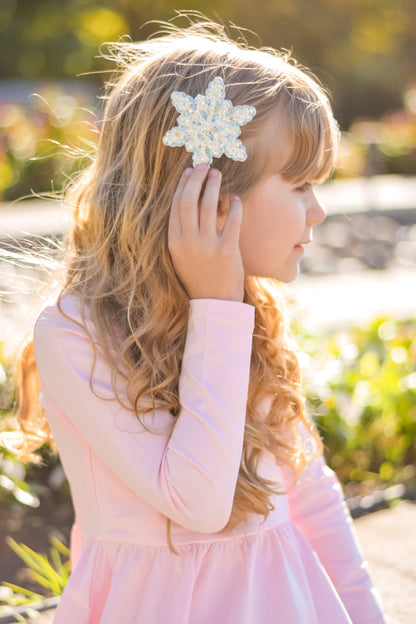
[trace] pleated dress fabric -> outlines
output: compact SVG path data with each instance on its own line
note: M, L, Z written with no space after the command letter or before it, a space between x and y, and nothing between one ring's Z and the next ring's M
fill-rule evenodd
M95 354L88 334L76 323L81 321L78 299L70 294L62 298L63 315L54 302L39 315L35 329L35 351L42 389L41 398L71 489L76 518L71 535L72 572L53 620L57 624L289 624L383 624L385 620L378 596L373 588L338 481L321 456L309 462L297 481L288 467L279 466L269 451L264 452L258 472L279 484L282 492L273 498L274 509L266 519L251 513L245 523L231 531L222 531L230 515L242 452L255 308L245 303L212 299L191 300L188 327L179 385L181 409L176 419L165 409L157 409L144 418L148 431L129 409L114 400L110 370L98 351L91 385L89 381ZM171 518L171 538L176 554L169 549L167 539L167 518ZM94 340L94 328L87 316L87 329ZM270 404L265 400L260 408L265 415Z

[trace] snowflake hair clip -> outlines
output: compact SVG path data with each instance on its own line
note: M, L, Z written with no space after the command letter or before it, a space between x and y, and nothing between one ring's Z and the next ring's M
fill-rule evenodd
M180 114L177 120L177 125L166 132L162 139L164 144L171 147L177 147L184 146L188 152L193 153L192 161L194 167L200 164L210 165L214 157L219 159L223 154L236 161L244 161L248 157L245 148L237 137L242 133L240 127L251 121L256 113L254 106L242 105L233 107L231 101L225 99L225 86L221 77L215 77L209 84L204 95L199 94L194 98L182 92L176 91L172 92L171 99L174 107Z

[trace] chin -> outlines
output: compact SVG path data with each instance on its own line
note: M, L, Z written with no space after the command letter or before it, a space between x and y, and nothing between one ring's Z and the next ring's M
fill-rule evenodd
M278 267L266 269L261 269L254 267L245 267L245 277L270 278L283 283L291 283L296 279L299 273L299 263L292 262L283 263Z
M299 269L297 266L296 269L291 271L282 272L284 271L282 271L277 274L276 273L273 277L279 281L283 283L288 283L286 284L293 282L297 277L299 273Z

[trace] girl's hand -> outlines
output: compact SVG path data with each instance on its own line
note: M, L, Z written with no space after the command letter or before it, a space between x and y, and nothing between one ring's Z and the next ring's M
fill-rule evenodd
M232 197L230 209L223 231L217 231L217 211L221 181L221 173L204 165L194 168L185 170L181 177L172 202L168 234L168 247L175 270L190 299L210 298L243 301L244 295L244 270L239 245L239 238L242 215L241 199ZM206 179L206 187L199 202L203 184Z

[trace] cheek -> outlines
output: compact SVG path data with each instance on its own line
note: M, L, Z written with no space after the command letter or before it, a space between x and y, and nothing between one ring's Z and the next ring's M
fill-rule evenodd
M280 213L281 222L284 226L288 233L292 232L295 236L300 233L301 235L305 228L306 223L306 219L305 210L301 203L293 200L286 204L284 208Z
M305 229L305 212L303 206L294 198L271 188L267 193L259 193L256 197L243 201L243 215L240 233L240 249L248 256L255 254L260 257L271 252L276 253L279 249L284 255L288 248L300 241Z
M291 246L299 241L302 236L305 229L305 219L303 211L296 206L290 205L284 209L277 210L273 216L273 219L270 219L268 227L265 227L265 234L267 238L273 237L277 241L282 244L282 247Z

